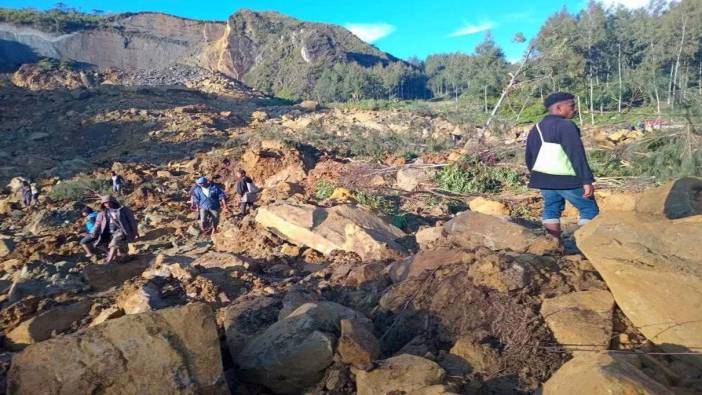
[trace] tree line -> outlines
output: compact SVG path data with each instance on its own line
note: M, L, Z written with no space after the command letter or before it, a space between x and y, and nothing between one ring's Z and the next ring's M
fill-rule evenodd
M353 63L336 65L321 72L313 90L307 95L323 101L342 101L364 99L389 99L468 98L480 103L486 112L490 111L515 72L519 70L520 76L514 79L512 93L526 100L536 100L553 91L566 90L578 94L582 110L591 113L623 110L630 107L649 106L659 111L664 107L673 108L694 93L702 95L702 3L698 0L684 0L669 4L664 0L653 0L647 8L631 10L623 7L606 9L600 2L592 1L581 11L573 14L564 8L547 19L537 35L528 43L521 34L514 39L524 43L525 52L531 54L526 65L510 63L488 32L472 54L458 53L432 55L423 61L413 60L409 62L364 68Z

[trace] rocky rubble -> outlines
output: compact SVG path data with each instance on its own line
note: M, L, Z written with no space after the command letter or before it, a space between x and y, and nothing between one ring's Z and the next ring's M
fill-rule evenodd
M321 110L313 103L256 114L251 102L231 113L224 104L157 87L120 92L120 86L99 86L90 95L111 101L105 108L85 97L72 115L57 121L57 131L81 124L110 124L113 130L151 122L149 139L135 131L125 146L106 146L86 155L86 169L54 173L38 179L44 170L29 168L25 172L45 188L38 208L23 209L17 204L18 162L2 167L11 185L0 200L0 379L6 375L8 393L225 393L248 394L291 393L347 394L558 393L696 393L702 391L702 375L695 355L660 355L699 349L699 295L700 179L687 178L638 194L601 192L602 215L575 233L576 247L564 252L557 242L516 212L538 210L539 197L487 196L463 198L459 214L422 193L435 181L424 172L379 173L380 180L358 180L377 165L340 158L331 153L263 137L246 142L268 125L309 118L324 123L333 117L360 123L380 122L383 112L358 114ZM142 237L130 245L130 258L109 265L79 256L82 225L78 210L94 203L90 191L62 197L54 192L82 180L105 180L114 168L128 181L124 196L118 197L136 212ZM185 201L195 176L206 174L232 192L237 168L245 168L264 189L254 212L247 216L223 215L220 231L211 238L200 234ZM404 215L392 218L359 198L359 185L372 185L398 199ZM21 127L9 140L18 145L35 126L10 113L7 128ZM160 148L147 155L144 141L173 148L172 157L161 156ZM12 93L5 96L33 100L57 92ZM335 181L329 195L317 196L319 181ZM201 143L218 138L228 145L212 149ZM77 147L56 147L56 158ZM31 155L47 155L49 143Z

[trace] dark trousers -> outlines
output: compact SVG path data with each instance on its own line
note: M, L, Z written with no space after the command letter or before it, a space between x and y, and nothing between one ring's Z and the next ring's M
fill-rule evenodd
M248 214L250 210L253 206L253 203L249 202L241 202L240 205L240 213L243 215Z

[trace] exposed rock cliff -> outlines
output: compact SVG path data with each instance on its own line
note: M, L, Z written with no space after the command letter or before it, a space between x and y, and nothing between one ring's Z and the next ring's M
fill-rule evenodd
M46 32L32 26L22 26L0 23L0 70L14 70L22 64L35 62L40 56L85 64L102 68L107 67L125 70L163 70L176 65L196 66L238 79L267 93L286 93L291 96L297 96L310 88L323 68L341 62L356 62L365 66L396 61L393 57L365 43L344 28L333 25L300 21L278 13L241 10L233 15L225 22L196 21L158 13L127 14L113 18L102 27L62 34Z

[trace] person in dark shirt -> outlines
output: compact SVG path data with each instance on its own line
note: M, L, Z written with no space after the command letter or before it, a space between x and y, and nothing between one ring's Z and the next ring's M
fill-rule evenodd
M579 225L585 224L598 215L599 209L595 200L593 183L594 179L587 160L579 129L571 119L577 114L573 97L571 93L558 92L550 95L543 101L549 113L531 129L527 139L525 160L530 173L529 187L541 190L544 201L543 224L550 235L560 238L561 232L560 219L567 199L580 213ZM554 148L562 154L545 153L552 150L542 148ZM560 145L560 150L556 145Z
M258 192L258 188L250 177L246 175L246 173L243 169L239 169L237 172L238 179L236 185L236 189L240 199L240 216L244 216L249 213L257 197Z

